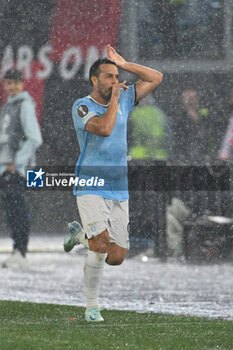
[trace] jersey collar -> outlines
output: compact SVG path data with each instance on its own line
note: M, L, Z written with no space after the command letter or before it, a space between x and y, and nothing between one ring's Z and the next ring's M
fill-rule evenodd
M97 104L104 107L108 107L109 105L109 103L106 105L101 104L91 97L91 95L88 95L89 100L90 99Z

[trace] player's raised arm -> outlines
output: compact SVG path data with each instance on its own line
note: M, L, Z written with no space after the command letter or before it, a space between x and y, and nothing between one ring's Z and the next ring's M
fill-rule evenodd
M109 45L108 44L107 49L109 59L116 63L117 66L122 69L136 75L140 78L140 81L136 83L136 91L137 101L141 100L142 99L150 93L161 83L163 78L163 74L160 72L150 68L140 65L134 63L128 62L116 52L114 48Z

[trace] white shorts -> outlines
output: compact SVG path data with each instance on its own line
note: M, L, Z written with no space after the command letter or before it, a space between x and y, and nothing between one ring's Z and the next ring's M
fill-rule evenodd
M115 243L119 246L124 248L129 249L129 236L128 229L129 223L128 204L128 200L124 201L118 201L114 200L106 199L97 195L93 195L89 195L77 196L77 203L80 216L85 233L88 239L90 239L95 236L107 229L109 233L110 241L111 243Z

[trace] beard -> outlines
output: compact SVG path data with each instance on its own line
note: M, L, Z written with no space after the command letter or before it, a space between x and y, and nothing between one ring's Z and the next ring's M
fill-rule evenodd
M103 86L101 85L103 84L99 84L98 89L98 91L102 98L106 103L106 104L110 101L112 93L112 87L107 89Z

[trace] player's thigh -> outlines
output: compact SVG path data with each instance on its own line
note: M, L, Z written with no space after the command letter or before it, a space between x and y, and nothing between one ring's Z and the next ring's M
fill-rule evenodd
M77 204L79 213L84 231L88 239L90 239L97 236L101 233L108 229L108 221L110 214L110 208L106 202L104 198L96 195L86 195L82 196L77 196Z
M125 249L129 249L129 234L128 230L129 226L129 218L128 201L114 201L114 204L111 210L110 216L109 219L109 227L110 243L114 243L118 246Z

